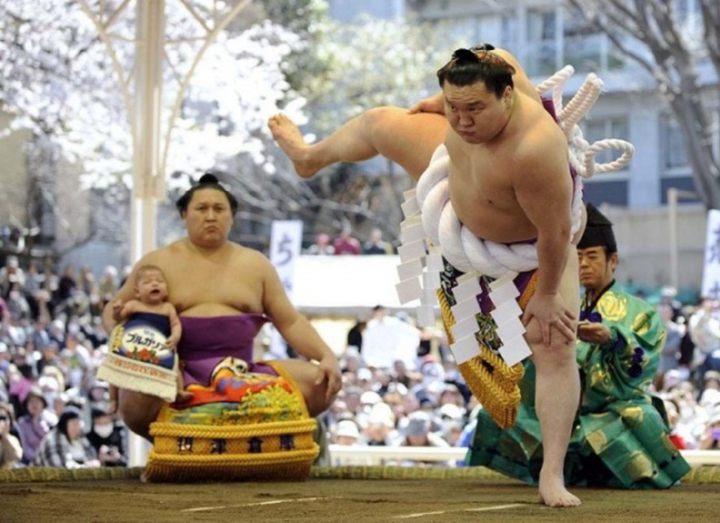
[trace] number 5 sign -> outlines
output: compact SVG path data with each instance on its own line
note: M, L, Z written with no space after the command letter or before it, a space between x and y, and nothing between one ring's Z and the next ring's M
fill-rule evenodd
M302 222L298 220L291 221L272 221L270 252L270 260L276 269L281 280L290 299L292 299L292 293L294 276L295 262L300 253L302 236Z
M300 253L302 236L302 221L273 221L271 231L270 260L275 268L289 298L292 302L292 296L294 277L295 262ZM286 344L276 329L272 327L270 335L270 344L269 351L272 356L278 358L287 358Z

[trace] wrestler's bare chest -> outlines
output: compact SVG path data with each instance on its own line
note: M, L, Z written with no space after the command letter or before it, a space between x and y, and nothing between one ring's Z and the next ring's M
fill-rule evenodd
M262 311L262 291L263 285L261 277L251 268L252 264L244 263L243 256L235 254L224 259L209 259L185 254L166 257L163 260L163 268L168 280L169 300L176 308L179 314L206 316Z
M512 159L509 146L489 149L476 146L472 152L463 147L460 153L454 155L451 147L449 186L450 197L453 207L461 222L477 236L485 239L504 243L528 240L536 237L537 232L518 203L512 181L516 167Z

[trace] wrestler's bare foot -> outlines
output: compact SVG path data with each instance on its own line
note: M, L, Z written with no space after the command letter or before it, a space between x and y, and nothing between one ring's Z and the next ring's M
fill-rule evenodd
M581 505L580 499L573 495L565 488L563 478L560 476L548 473L541 472L539 482L539 487L540 501L550 507L573 507Z
M274 138L280 147L292 162L298 175L304 178L309 178L325 165L310 158L310 147L305 142L301 132L295 123L282 113L278 113L268 120L268 126Z

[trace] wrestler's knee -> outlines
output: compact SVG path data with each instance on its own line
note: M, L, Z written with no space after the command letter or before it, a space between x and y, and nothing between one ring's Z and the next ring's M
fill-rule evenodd
M315 417L325 411L335 398L333 397L328 398L327 392L328 382L324 377L321 370L315 365L308 362L296 360L284 360L282 364L286 370L291 374L299 389L304 399L309 413L311 417Z
M534 364L539 367L547 365L556 366L575 365L575 340L569 340L555 328L551 328L550 335L551 339L550 344L543 343L542 337L539 326L534 319L527 327L526 339L532 351Z
M374 134L383 129L384 124L385 125L397 114L398 108L387 106L373 107L362 114L363 122L365 128L370 134Z
M121 389L119 395L119 400L118 413L129 430L147 439L150 439L149 432L150 425L156 418L164 402L159 398Z
M308 410L311 417L316 417L329 408L330 404L334 401L335 394L328 398L328 381L324 379L321 371L316 367L310 373L310 381L306 389L305 399ZM317 380L321 380L319 384Z

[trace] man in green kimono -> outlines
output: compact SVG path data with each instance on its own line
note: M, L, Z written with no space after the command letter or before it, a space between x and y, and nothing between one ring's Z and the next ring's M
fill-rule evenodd
M689 472L690 467L670 441L661 402L645 392L656 372L665 337L662 321L652 306L623 290L613 279L619 261L611 222L592 205L587 204L587 228L578 245L580 281L585 290L578 328L577 357L582 383L580 404L565 462L565 480L567 485L599 485L622 488L668 488ZM482 465L536 485L543 457L540 427L534 406L534 367L528 359L521 389L523 398L515 425L507 430L501 429L481 410L467 461L471 465Z

